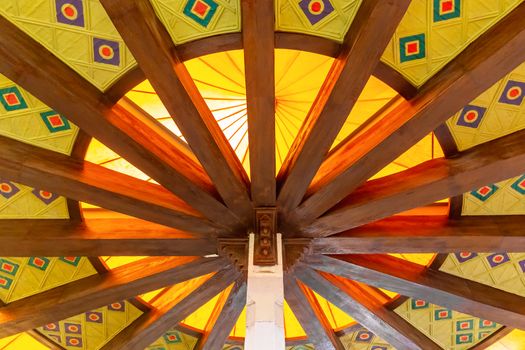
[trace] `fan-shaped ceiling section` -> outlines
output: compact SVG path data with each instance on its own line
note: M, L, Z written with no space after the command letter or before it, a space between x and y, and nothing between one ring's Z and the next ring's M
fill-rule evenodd
M249 173L248 131L243 52L239 50L213 54L187 61L186 65L196 84L245 169ZM275 82L276 86L276 164L277 172L282 164L322 85L333 59L322 55L292 50L276 50ZM402 98L390 87L373 76L369 81L335 141L333 147L337 146L341 141L356 134L376 121L376 113L397 99ZM182 140L182 135L176 125L149 82L145 81L130 91L126 96L132 101L158 120ZM427 160L443 156L441 148L434 135L429 135L375 176L386 176L409 168ZM144 179L148 177L94 139L85 158L90 161Z

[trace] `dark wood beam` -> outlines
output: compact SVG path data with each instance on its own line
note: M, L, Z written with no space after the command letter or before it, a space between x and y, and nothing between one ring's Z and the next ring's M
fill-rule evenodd
M68 156L17 141L0 135L0 175L4 178L33 187L68 197L72 199L89 203L146 220L169 226L201 233L211 233L227 230L217 225L200 216L200 214L174 195L158 185L150 183L113 171L92 163L77 161Z
M31 256L204 256L218 253L217 240L211 234L195 234L132 218L124 219L115 219L87 219L82 222L72 222L68 220L0 220L0 256L26 257Z
M275 206L276 197L275 120L275 84L274 69L275 65L274 50L275 43L274 36L274 0L242 0L242 27L244 54L246 91L248 119L250 171L251 177L251 194L255 207Z
M380 0L372 0L363 2L345 37L341 52L336 59L291 148L278 175L278 183L280 187L278 198L278 202L281 212L286 215L297 207L303 198L310 183L328 152L345 121L379 61L382 54L409 5L410 1L406 0L385 2Z
M477 317L490 320L511 327L525 329L525 297L510 293L482 284L436 270L401 259L386 255L338 255L330 256L314 255L306 259L308 265L312 268L364 283L379 288L383 288L402 295L425 300L431 303Z
M297 266L294 273L300 281L356 320L360 324L396 348L409 350L430 349L442 349L409 323L394 312L385 308L384 303L374 290L351 281L345 280L329 274L321 275L312 269L305 266Z
M471 190L476 190L483 186L523 174L525 170L525 131L519 131L514 133L477 146L458 154L452 158L441 158L428 161L405 171L385 177L367 182L330 211L303 230L308 235L320 237L336 233L378 220L406 210L428 204L438 200L458 195Z
M143 71L172 117L193 151L209 175L227 206L247 223L251 223L251 212L252 206L248 190L249 184L248 178L239 160L200 93L185 66L178 56L173 42L164 26L157 17L149 0L101 0L102 4Z
M307 192L306 199L292 215L292 222L311 222L331 208L367 180L440 125L475 98L501 79L509 72L525 61L525 50L520 50L525 44L525 3L515 8L512 12L477 39L422 87L417 95L410 100L400 101L384 114L383 118L372 128L347 142L324 161Z
M194 350L209 350L222 349L239 317L246 305L247 285L246 276L243 274L234 284L229 292L224 292L221 296L213 312L208 321L205 329Z
M525 222L525 216L481 216L473 217L465 216L458 219L451 219L447 216L396 216L346 231L333 236L313 239L311 245L314 254L349 254L400 253L432 253L477 252L520 252L525 251L525 233L523 229Z
M151 257L115 269L107 273L91 276L9 304L0 308L0 337L5 337L39 327L49 323L65 319L69 317L119 301L131 298L144 293L175 284L203 275L218 271L226 266L231 268L227 260L222 258L166 257L161 258Z
M118 350L122 349L133 350L143 350L159 338L167 331L174 327L204 304L237 280L240 273L236 269L230 268L226 268L219 271L204 282L199 281L189 288L179 289L156 300L153 305L154 309L144 314L105 345L101 350Z
M288 304L297 318L303 329L309 337L309 341L314 344L315 348L321 350L344 350L345 348L338 337L333 330L329 322L326 318L319 303L311 291L306 287L298 282L292 273L286 273L284 278L285 298Z
M97 139L205 215L216 222L235 227L240 227L239 219L223 205L211 181L192 153L170 134L166 133L159 123L127 100L122 100L116 105L102 93L45 48L4 18L0 16L0 56L4 59L0 60L0 73L6 76L46 104L66 117L84 131Z

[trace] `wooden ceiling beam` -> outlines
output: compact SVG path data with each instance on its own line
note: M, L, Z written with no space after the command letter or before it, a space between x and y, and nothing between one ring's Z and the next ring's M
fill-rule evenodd
M362 254L393 253L437 253L482 252L520 252L525 251L525 233L523 229L525 225L525 216L479 216L473 217L465 216L458 219L451 219L447 216L410 216L395 216L349 230L333 236L313 239L311 245L313 254Z
M0 73L6 76L50 107L59 112L76 125L114 151L193 207L216 222L239 228L240 223L233 213L224 206L207 174L186 146L163 128L161 124L131 102L125 99L115 105L97 89L45 48L6 19L0 16Z
M243 274L228 291L223 292L213 312L208 321L205 329L194 350L209 350L222 349L232 330L246 305L247 289L247 283L246 276Z
M122 266L103 274L94 275L14 302L0 308L0 337L5 337L39 327L49 323L55 322L116 302L128 299L144 293L175 284L203 275L209 274L226 267L231 268L230 262L223 258L171 257L150 257Z
M252 216L252 206L249 194L249 180L239 160L200 93L184 64L179 58L172 40L164 26L157 17L149 0L102 0L101 2L109 16L148 79L195 154L209 175L227 206L246 224L251 224Z
M484 186L516 176L523 174L525 170L525 131L519 131L514 133L480 145L459 153L453 158L442 158L431 160L399 173L367 182L326 214L301 231L309 236L319 237L329 235L372 222L406 210L428 204L442 199L459 195L471 190L476 190Z
M315 349L324 350L344 350L345 348L339 338L333 330L329 322L324 314L320 305L314 294L307 287L300 283L292 273L286 273L284 278L285 298L288 304L304 330L308 336L309 340L315 347Z
M217 239L210 234L195 234L132 218L127 219L87 219L81 223L67 220L0 220L0 256L22 257L35 256L204 256L218 253Z
M525 61L525 51L520 49L525 45L525 4L524 2L477 39L422 87L414 98L400 101L386 111L382 119L371 128L341 146L324 161L307 192L305 200L290 217L290 221L304 223L313 221L334 206L363 183L443 123L471 101L489 88L512 70Z
M404 319L385 307L383 302L379 299L374 290L368 287L328 274L321 275L307 266L296 266L293 271L299 280L327 300L349 315L360 324L393 346L400 349L414 350L427 349L441 350L441 348Z
M131 350L143 350L154 342L165 333L194 312L200 307L227 288L239 278L240 272L230 266L217 272L211 277L204 281L200 279L193 284L193 286L182 289L177 288L173 293L167 293L153 303L154 309L144 314L122 331L104 346L101 350L118 350L122 349Z
M276 194L275 117L275 68L274 11L274 0L242 0L242 28L244 55L246 92L248 115L249 150L251 182L251 194L255 207L275 206Z
M280 186L278 197L278 203L280 210L285 216L299 205L303 198L309 185L343 125L379 61L394 32L410 4L409 0L392 1L370 0L362 3L352 24L344 40L341 52L332 66L324 83L294 141L278 175L278 186Z
M306 258L307 264L312 268L364 283L378 288L382 288L402 295L424 300L434 304L480 318L490 320L514 328L525 329L525 298L502 290L413 263L405 260L386 255L336 255L330 256L317 255Z
M207 220L181 200L160 186L113 171L92 163L77 161L68 156L17 141L0 135L0 176L9 180L85 202L146 220L169 226L201 233L208 233L212 234L227 229Z

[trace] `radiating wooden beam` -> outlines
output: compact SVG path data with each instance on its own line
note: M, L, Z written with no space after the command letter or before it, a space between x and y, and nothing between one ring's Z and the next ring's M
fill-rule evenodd
M251 182L251 194L255 207L275 206L276 199L275 138L275 84L274 69L275 65L274 50L275 43L274 36L274 0L242 0L242 29L244 53L246 92L248 113L249 150Z
M81 223L67 220L0 220L0 256L24 257L31 256L202 256L217 254L217 239L213 237L211 233L203 234L195 234L132 218L124 219L88 219Z
M525 51L520 49L525 45L525 2L517 7L513 11L476 40L423 86L415 97L407 101L401 101L384 113L383 119L372 128L347 142L324 161L307 192L307 198L293 214L292 219L296 222L312 221L335 205L359 186L452 116L471 101L501 79L509 72L525 61Z
M428 161L405 171L375 180L369 181L349 196L333 209L302 231L309 235L319 237L336 233L387 217L400 212L446 198L455 196L471 190L476 190L485 185L508 179L525 173L525 131L519 131L512 134L477 146L458 154L453 158L441 158Z
M485 285L423 266L401 259L386 255L339 255L329 256L315 255L306 259L308 265L315 269L358 281L379 288L383 288L402 295L425 300L431 303L477 317L490 320L514 328L525 329L525 297L510 293Z
M0 308L0 337L5 337L67 318L116 302L134 297L141 294L217 271L226 266L231 267L225 258L168 257L159 258L150 257L115 269L103 274L91 276L14 302Z
M409 323L394 312L386 308L373 289L329 274L321 275L307 266L296 266L295 274L299 280L346 313L363 326L398 349L415 350L423 349L428 350L433 349L437 350L441 348Z
M167 331L174 327L208 301L236 281L240 274L236 269L230 268L226 268L219 271L203 283L200 281L191 288L187 288L183 290L178 290L171 294L167 294L160 299L157 299L153 305L154 309L149 312L144 314L105 345L101 350L118 350L122 349L131 350L143 350L159 338Z
M202 336L195 347L195 350L209 350L222 349L227 339L246 305L247 287L246 276L242 275L231 288L228 293L224 292L218 302L207 323Z
M239 160L200 93L185 66L178 56L173 42L164 26L157 17L149 0L101 0L102 4L133 55L199 160L208 173L225 203L243 220L251 223L251 203L248 188L248 178Z
M324 314L318 301L310 290L298 282L292 273L286 273L284 278L285 298L288 304L297 318L303 329L309 337L309 341L314 344L315 348L321 350L344 350L345 348L338 337L333 330L329 322Z
M239 219L223 205L211 181L192 153L168 132L156 121L128 100L122 100L116 106L97 89L45 48L0 15L0 73L6 76L46 104L66 117L72 122L107 146L199 211L216 222L235 227L240 226Z
M76 161L68 156L23 143L15 140L0 136L0 176L9 180L85 202L161 224L202 233L211 233L226 229L200 216L200 214L169 192L158 185L150 183L113 171L92 163Z
M342 51L336 59L291 148L278 175L278 182L280 186L278 201L281 212L285 214L295 209L300 203L310 183L365 86L399 23L410 4L409 0L392 1L370 0L362 3L352 24L344 40Z
M525 216L513 216L479 216L473 217L465 216L458 219L451 219L447 216L396 216L343 232L333 236L313 239L311 244L313 253L318 254L353 254L394 253L427 253L482 252L520 252L525 251L525 233L523 229L525 225Z

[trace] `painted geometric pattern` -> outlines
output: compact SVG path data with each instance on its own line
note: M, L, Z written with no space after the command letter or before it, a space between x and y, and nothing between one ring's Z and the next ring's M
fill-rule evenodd
M32 188L0 178L0 219L69 219L69 215L66 198L60 197L43 190L36 190Z
M116 303L72 317L62 321L45 325L37 330L51 340L68 350L98 350L116 335L124 329L136 319L141 316L142 312L127 301Z
M346 350L394 350L394 348L386 342L375 335L363 327L357 326L353 331L343 335L340 339L344 346Z
M0 14L15 24L25 32L43 45L55 55L101 90L105 90L128 71L135 66L136 62L127 48L98 0L1 0L0 5Z
M473 41L517 6L523 0L413 0L406 14L395 33L381 60L401 73L406 79L416 86L420 86L430 78L469 45Z
M519 176L491 185L487 185L463 195L463 202L462 215L525 215L525 176ZM483 192L486 195L483 197Z
M496 331L501 327L493 322L477 318L464 314L420 300L408 299L394 311L405 319L440 346L445 349L456 350L461 350L468 349Z
M241 28L240 0L150 0L155 9L157 15L167 29L175 44L180 44L194 40L224 33L239 32Z
M447 121L447 125L452 135L459 150L461 151L503 136L525 128L525 103L523 102L525 98L525 64L522 64L512 72L468 104L468 105Z
M58 114L19 86L15 84L4 76L0 75L0 135L6 136L33 145L69 155L71 152L78 133L78 127L68 122L66 118Z
M167 332L161 337L156 341L144 350L193 350L198 340L197 338L176 330L172 330Z
M442 271L478 282L519 295L525 296L525 253L470 253L470 256L461 257L461 254L466 255L469 253L459 253L449 255L440 269Z
M32 257L28 258L12 257L0 257L0 300L5 303L9 303L80 279L96 274L96 271L87 258L73 257Z
M357 12L362 0L278 0L275 2L276 22L276 30L280 31L306 33L342 42Z

